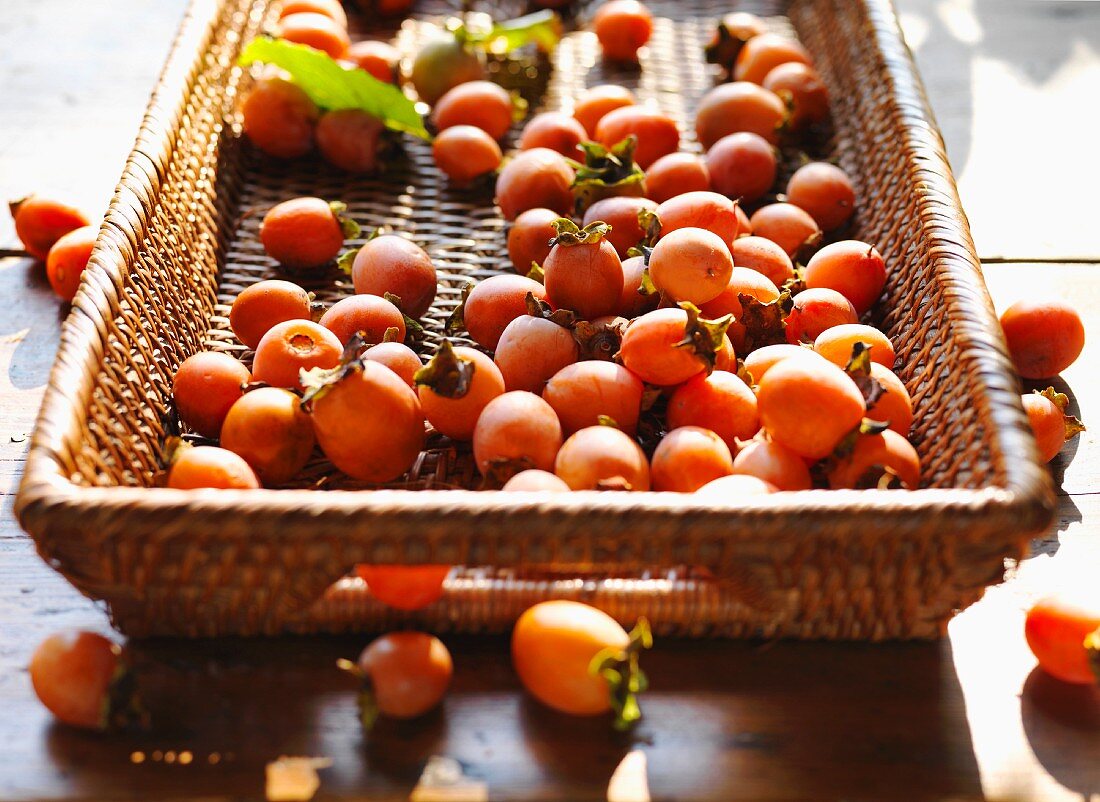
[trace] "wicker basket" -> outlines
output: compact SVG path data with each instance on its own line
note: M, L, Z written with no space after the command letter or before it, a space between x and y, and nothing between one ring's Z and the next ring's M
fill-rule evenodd
M258 218L272 203L301 193L343 199L367 226L391 225L429 250L442 282L423 346L430 350L465 281L507 269L503 222L491 203L491 189L453 190L434 167L427 144L409 141L383 177L363 180L311 161L279 163L256 154L240 137L233 107L250 76L235 65L239 49L273 18L264 0L194 0L154 96L67 323L27 462L17 513L45 559L88 596L105 601L118 628L132 635L166 634L195 636L378 629L410 621L438 630L501 631L529 604L547 597L583 598L626 622L644 613L665 634L873 639L938 636L952 612L973 602L1051 519L1052 497L1048 473L1037 464L1012 374L936 127L888 0L801 0L744 7L768 14L776 27L792 26L813 54L832 94L836 134L827 146L856 183L860 206L852 235L876 243L888 262L889 277L879 323L894 341L917 416L912 436L924 462L926 488L916 491L805 491L714 508L678 494L581 493L550 496L478 492L469 449L434 440L403 481L382 489L362 488L316 460L298 489L185 492L153 488L168 414L171 375L181 360L204 347L244 353L226 325L227 303L246 285L278 274L257 241ZM695 100L713 83L700 49L716 17L731 8L719 0L649 3L659 19L640 72L604 68L591 33L571 32L555 54L552 70L498 61L500 78L520 83L538 106L567 108L580 87L608 81L623 82L676 116L688 141ZM456 570L441 601L412 617L383 609L347 571L358 562L492 566ZM308 287L329 299L351 291L335 272ZM422 23L406 22L396 36L407 52L422 32Z

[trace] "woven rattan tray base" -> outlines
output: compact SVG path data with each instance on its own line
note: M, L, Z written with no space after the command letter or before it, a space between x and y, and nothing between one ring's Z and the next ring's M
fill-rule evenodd
M811 52L832 94L835 134L820 147L853 177L860 201L851 235L876 243L891 271L878 323L893 338L918 417L912 434L925 466L925 488L918 491L806 491L717 509L674 494L571 494L548 500L522 494L474 493L478 479L466 448L434 439L407 477L383 490L358 486L317 458L293 490L185 493L153 488L168 414L170 377L181 360L204 347L246 354L227 327L227 305L244 286L279 274L257 241L258 220L273 203L302 193L342 199L368 230L386 225L425 246L439 270L440 289L421 348L430 352L465 282L508 270L502 219L491 204L491 186L452 190L432 163L429 145L409 139L379 178L352 177L312 160L283 163L259 155L240 138L234 108L249 76L234 64L241 47L271 20L274 8L261 0L195 0L156 92L68 323L30 454L17 511L45 557L86 594L106 602L117 625L130 634L218 635L375 629L407 620L376 605L358 580L337 580L358 562L423 562L495 567L456 570L443 600L414 617L434 629L501 631L531 602L552 596L585 599L625 621L647 614L659 632L694 635L866 638L936 636L953 611L973 601L1050 519L1050 479L1036 463L1012 376L939 138L889 3L882 0L806 0L738 6L766 14L777 29L794 29ZM650 2L658 19L639 71L604 66L591 33L572 31L548 63L496 62L497 80L521 89L536 108L567 108L580 89L601 82L623 83L676 117L691 148L694 105L715 79L702 58L702 45L725 2ZM351 292L336 270L305 283L325 301ZM409 53L426 30L420 21L384 33ZM439 4L422 4L422 17L447 10Z

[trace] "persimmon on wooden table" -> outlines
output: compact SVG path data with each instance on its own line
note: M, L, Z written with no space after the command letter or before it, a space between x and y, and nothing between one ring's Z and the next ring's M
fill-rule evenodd
M1090 429L1051 464L1062 487L1057 524L1007 580L951 622L946 640L936 643L849 644L664 641L645 657L653 688L643 701L646 718L630 736L614 735L603 720L569 719L541 708L521 694L504 638L448 638L456 665L454 686L442 710L415 724L383 723L364 737L356 719L354 683L333 668L337 657L355 657L366 638L303 638L141 643L135 648L144 694L158 724L144 736L95 736L56 726L33 697L25 666L34 645L52 631L72 627L109 631L105 615L41 562L10 513L23 458L63 317L38 265L13 257L0 262L0 600L0 799L261 799L265 764L283 754L326 757L318 799L407 799L430 755L452 756L497 799L582 800L606 798L609 779L628 751L645 753L650 791L655 799L1100 799L1100 691L1061 685L1036 670L1021 633L1027 604L1079 566L1100 564L1100 238L1096 238L1088 166L1072 139L1095 127L1029 111L1025 130L1004 125L1005 98L1022 97L1095 115L1081 92L1098 92L1100 4L900 0L898 6L948 142L997 307L1037 290L1064 297L1081 309L1091 341L1063 380ZM65 2L14 3L0 40L0 193L8 197L33 189L71 200L96 213L105 207L184 4L183 0ZM1040 177L1027 154L1040 143L1049 156ZM0 221L0 246L15 245L9 221Z

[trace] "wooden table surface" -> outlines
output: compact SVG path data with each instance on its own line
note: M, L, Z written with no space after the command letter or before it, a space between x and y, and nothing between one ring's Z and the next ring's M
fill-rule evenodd
M645 754L650 792L657 799L1100 799L1100 691L1060 685L1037 670L1022 637L1023 611L1031 600L1085 567L1100 568L1100 248L1095 219L1100 160L1094 158L1100 94L1100 3L1009 0L900 0L898 6L948 145L997 306L1039 290L1073 300L1084 315L1092 341L1064 378L1092 429L1051 464L1062 486L1057 525L1005 582L952 621L942 643L863 644L663 642L647 658L653 689L644 701L646 718L631 737L610 735L604 722L565 719L526 700L511 670L506 639L450 639L458 669L443 711L417 724L383 724L365 738L356 723L353 687L331 667L337 656L354 657L365 638L141 643L135 650L156 728L141 737L90 736L55 725L33 697L24 665L38 640L67 626L109 631L104 613L43 564L11 515L13 495L64 313L48 290L40 265L18 258L0 259L0 631L0 799L94 799L263 798L265 764L282 754L327 757L318 799L406 799L430 755L454 757L498 799L603 800L614 768L633 749ZM184 5L183 0L6 3L0 34L0 196L15 197L32 190L71 199L90 210L104 210ZM0 245L14 244L10 223L0 221Z

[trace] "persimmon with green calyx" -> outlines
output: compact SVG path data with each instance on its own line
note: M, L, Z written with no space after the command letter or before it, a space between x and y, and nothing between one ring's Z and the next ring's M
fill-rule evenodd
M834 457L826 473L830 488L835 489L855 488L866 489L901 487L912 490L920 486L920 459L915 449L903 436L888 428L879 432L865 432L861 430L852 435L855 439L852 445L843 444Z
M745 43L750 39L766 32L766 27L760 18L747 12L731 12L722 17L705 48L705 56L708 63L719 65L727 73L731 72L737 57Z
M1077 577L1075 582L1038 600L1027 612L1024 628L1025 638L1040 667L1048 674L1065 682L1084 685L1100 683L1100 675L1096 672L1098 640L1097 631L1100 627L1100 596L1090 578Z
M435 137L432 147L433 157L437 166L455 185L464 186L478 178L494 172L500 166L503 157L499 145L488 133L478 127L467 125L455 125L442 131Z
M621 107L610 111L602 117L596 127L595 140L607 148L612 148L632 135L638 139L633 154L634 162L644 171L660 157L678 151L680 142L679 130L671 116L648 106L633 105Z
M645 383L661 386L673 386L681 384L699 373L713 369L726 337L725 333L733 317L727 315L714 321L702 318L697 307L685 301L677 308L659 309L639 317L628 326L624 335L620 355L623 365Z
M734 268L734 262L728 245L717 235L702 228L681 228L661 237L650 253L648 264L650 278L655 286L673 300L691 302L701 306L725 291Z
M37 646L28 665L28 671L36 696L57 720L76 728L101 731L144 722L145 714L138 696L126 652L120 645L94 632L71 630L51 634Z
M647 682L637 660L641 650L652 647L652 638L647 622L642 618L630 635L613 619L594 607L570 600L553 600L539 603L525 611L517 621L512 634L511 648L513 665L526 690L540 702L555 710L574 716L597 716L615 710L615 729L626 729L642 716L635 696L646 689Z
M541 267L552 246L550 242L556 235L555 222L561 215L554 210L543 208L533 208L523 212L517 216L507 235L507 246L509 255L516 273L527 276L534 263Z
M706 155L706 163L712 189L733 199L751 202L763 197L772 187L775 181L777 169L775 153L771 145L762 137L752 132L742 131L722 137L710 147Z
M816 222L807 211L790 203L772 203L761 207L754 212L750 219L753 234L768 239L777 244L793 259L808 251L815 250L823 238L823 233Z
M177 449L167 473L166 486L174 489L189 490L206 488L221 489L256 489L260 487L260 482L254 471L243 458L227 449L211 446L191 446L184 444Z
M807 459L819 460L829 456L844 437L858 426L865 413L865 401L859 389L843 369L815 355L789 357L772 366L759 381L757 397L762 426L775 441Z
M731 243L744 232L748 219L740 210L738 203L718 193L709 191L693 191L678 195L660 204L655 212L660 223L660 235L665 236L674 231L684 228L701 228L716 234L727 244Z
M203 437L215 438L219 436L223 422L231 407L244 393L243 387L253 379L248 368L238 360L222 352L206 351L194 354L183 361L173 376L172 396L181 421Z
M334 166L352 173L367 174L377 172L379 165L379 154L383 141L384 123L378 118L359 109L341 109L323 113L316 124L315 135L317 147L324 159Z
M345 347L354 335L361 334L364 343L371 344L384 342L388 334L389 338L398 342L404 341L406 334L406 324L401 311L389 300L372 295L354 295L340 300L326 310L317 323L333 332ZM397 330L391 333L391 329Z
M516 318L507 325L495 348L494 360L501 372L507 390L525 390L540 394L548 381L563 368L576 362L579 355L578 345L572 333L572 314L550 313L548 308L544 310L532 293L527 298L529 313Z
M496 349L502 333L513 320L528 313L529 308L526 296L531 295L537 300L546 300L549 290L538 282L523 276L506 274L493 276L474 284L467 284L463 291L461 303L449 318L447 326L450 331L464 328L479 345L490 351Z
M244 394L230 409L221 427L220 444L244 459L266 486L276 486L288 482L302 470L311 457L315 441L311 419L301 408L300 399L295 393L277 387L261 387Z
M529 469L517 473L503 485L502 490L506 492L568 492L572 489L560 478L551 472L537 469Z
M420 99L429 104L434 104L451 89L463 83L482 80L486 74L485 58L483 52L471 46L464 38L460 39L451 33L445 33L424 43L414 58L409 77Z
M421 717L439 706L450 684L453 673L453 661L447 648L438 638L423 632L403 631L388 633L377 638L365 648L355 663L342 659L337 662L338 667L358 678L363 683L357 700L361 724L369 731L379 716L403 720Z
M479 472L488 480L503 483L520 471L532 468L550 471L562 443L562 429L553 408L539 396L525 391L511 391L498 396L488 403L477 420L473 435L473 453Z
M621 196L601 199L590 205L584 213L582 225L588 226L601 221L609 226L610 230L604 235L614 248L621 260L626 259L631 248L637 247L646 240L648 233L647 226L657 207L656 203L646 198L640 197Z
M10 202L9 207L13 220L16 233L28 253L37 260L45 261L52 246L63 236L72 231L89 225L90 221L82 212L75 208L55 200L32 195L19 200Z
M729 474L712 480L695 491L696 498L721 502L759 495L765 495L777 492L777 488L768 482L755 476L743 474Z
M882 294L886 279L885 263L880 253L871 245L857 240L847 240L830 244L818 251L808 262L803 272L806 288L823 287L834 290L845 296L860 315L869 310Z
M416 391L428 422L439 432L455 440L472 440L477 420L488 403L505 392L505 383L499 369L489 357L477 349L461 346L455 347L445 339L431 360L415 376Z
M264 335L277 324L292 320L311 320L311 297L302 287L287 281L273 279L260 281L244 289L234 300L229 315L230 326L237 338L248 348L255 349Z
M652 15L646 6L636 0L607 0L597 9L592 21L592 25L602 49L604 57L613 61L638 62L638 50L648 42L653 30L653 22Z
M708 150L723 137L740 132L750 132L758 135L772 145L777 143L780 129L787 119L788 112L782 100L773 93L753 83L739 81L720 85L709 91L700 101L696 114L696 135L701 145Z
M589 138L595 137L598 123L607 113L618 108L635 105L636 100L632 92L628 89L618 85L606 84L588 88L577 97L574 107L573 116L580 122L587 132Z
M549 208L562 215L571 213L573 206L572 184L574 179L574 170L560 153L546 148L534 148L520 152L503 166L498 176L496 184L495 199L505 219L513 220L524 211L536 208Z
M346 27L341 25L330 16L312 12L299 12L283 16L275 25L274 33L277 38L314 48L325 53L334 59L344 58L350 45L350 40Z
M583 428L597 425L601 416L612 419L623 432L632 435L636 432L641 410L645 388L641 380L623 366L612 362L596 361L582 361L562 368L547 383L542 395L555 411L565 434L569 435Z
M245 96L241 105L242 125L244 133L255 146L269 155L284 159L293 159L303 156L312 149L314 142L314 127L322 112L305 91L290 81L277 77L258 79Z
M645 173L634 161L634 153L637 143L637 136L630 135L609 148L597 142L584 142L581 146L584 152L583 162L577 167L572 188L577 213L587 215L592 205L603 200L621 197L632 197L641 199L645 194ZM648 201L653 209L657 204Z
M359 564L353 571L367 584L372 596L382 603L395 609L410 611L418 610L436 602L444 595L445 582L451 571L451 565L377 565Z
M607 490L645 492L649 490L651 481L649 463L637 442L618 428L612 418L601 416L607 422L577 430L567 438L558 453L554 466L555 474L567 484L571 490Z
M412 349L399 342L393 341L386 341L367 348L363 353L363 358L383 365L392 370L411 387L415 388L415 375L423 366L421 359Z
M517 114L516 100L500 85L489 81L480 80L462 83L447 91L433 106L432 121L439 132L453 126L468 125L482 129L495 140L501 140L509 131Z
M673 430L687 426L699 427L712 431L720 437L732 453L737 453L737 440L750 440L760 428L760 424L756 398L749 386L734 373L716 370L708 375L698 374L675 389L668 401L667 415L668 429Z
M316 269L334 260L343 247L345 239L357 237L361 231L358 224L346 215L346 205L341 202L329 202L317 197L300 197L282 202L271 208L263 218L259 233L265 252L285 267L294 270Z
M345 350L338 366L328 370L317 368L303 372L302 381L305 391L303 402L312 419L317 442L323 452L336 468L354 479L367 482L388 482L398 479L410 469L423 448L425 440L424 414L416 393L393 370L359 355L357 346Z
M692 153L676 152L661 157L651 164L645 173L646 196L659 204L685 192L696 191L708 191L712 189L710 175L705 158Z
M742 446L734 458L733 467L733 474L755 477L780 491L808 490L812 488L813 482L805 459L799 455L776 442L765 438L757 437Z
M856 200L854 189L849 178L840 168L826 162L812 162L798 169L789 179L786 195L789 202L807 211L824 231L832 231L844 225L854 213Z
M808 51L796 40L776 34L765 32L748 40L738 54L733 71L734 80L761 84L772 70L781 64L795 62L812 65L812 58Z
M651 462L652 487L655 491L668 492L694 492L715 479L731 474L733 470L733 459L729 448L720 436L708 429L696 426L683 426L674 429L662 438L655 449Z
M616 311L622 293L623 277L621 261L613 246L605 237L610 228L605 222L595 222L581 229L569 219L560 218L554 225L557 232L554 244L543 265L546 298L555 308L571 310L580 318L588 319L612 314Z
M803 291L794 296L791 310L786 319L788 343L796 344L804 342L812 343L822 334L833 327L858 323L858 315L855 308L850 301L838 292L827 288L812 288Z
M1042 391L1036 391L1022 396L1022 403L1038 447L1040 458L1044 463L1052 460L1061 450L1063 445L1070 439L1085 431L1085 426L1074 416L1066 412L1069 402L1068 396L1058 392L1051 386Z
M858 342L870 349L870 360L892 369L896 359L894 348L888 337L876 328L864 324L852 323L830 327L821 333L814 341L814 350L829 361L842 367L848 364L853 355L853 349Z
M351 276L356 293L385 297L389 294L396 297L392 301L409 319L418 320L427 312L435 298L437 287L436 271L428 254L414 242L394 234L384 234L370 239L358 250L345 255L342 260L351 261Z
M50 249L46 261L46 270L47 278L55 294L62 299L69 302L73 300L80 285L81 277L88 264L100 230L97 226L88 225L70 231L59 238Z
M1071 366L1081 354L1085 343L1085 331L1079 314L1070 304L1058 299L1040 299L1019 300L1003 312L1000 319L1008 349L1018 373L1026 379L1040 379L1055 376Z
M829 117L829 98L827 89L820 76L811 66L799 62L791 61L779 65L768 72L762 83L764 88L775 93L787 102L791 107L790 122L791 128L797 132L811 125L824 122Z
M399 51L387 42L376 40L363 40L354 43L350 46L345 58L377 79L389 83L396 83L401 56Z
M544 112L534 116L525 124L518 143L518 149L523 150L539 147L547 148L577 161L583 160L585 155L580 143L587 141L589 137L583 125L573 117L562 112Z
M343 346L338 337L328 329L309 320L292 320L274 325L261 339L256 348L253 364L253 379L276 387L302 389L300 373L314 368L329 369L334 368L340 363Z

